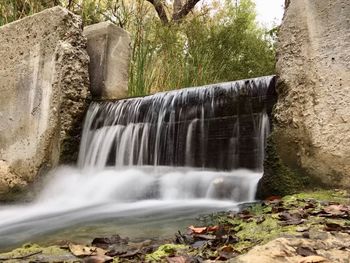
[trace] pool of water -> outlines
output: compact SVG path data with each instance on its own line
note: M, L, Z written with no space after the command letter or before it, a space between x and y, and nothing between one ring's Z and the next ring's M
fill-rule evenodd
M29 203L0 206L0 248L7 248L20 245L26 242L36 242L48 244L63 240L68 240L87 243L97 236L109 236L116 234L136 240L173 238L177 230L185 230L188 225L199 223L195 219L200 215L221 211L237 210L239 203L250 201L254 196L256 184L262 174L244 170L238 170L231 172L223 172L186 169L178 169L167 167L160 169L152 170L148 167L142 168L128 168L120 170L108 169L101 171L91 171L87 172L70 167L61 167L48 177L36 199Z

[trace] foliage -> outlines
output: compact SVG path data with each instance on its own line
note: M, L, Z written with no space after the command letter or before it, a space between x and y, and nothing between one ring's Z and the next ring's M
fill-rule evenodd
M165 24L158 16L150 1L142 0L12 0L4 0L0 7L0 25L7 23L58 4L67 8L71 11L82 16L85 25L92 24L100 21L109 20L124 28L131 33L132 41L132 52L129 75L129 95L136 96L172 89L247 78L264 75L274 74L274 44L275 30L267 30L258 26L255 20L255 7L252 0L242 0L235 4L228 0L224 1L214 1L209 5L203 4L199 7L195 8L179 21L171 20ZM175 16L175 9L163 2L170 18L172 9Z
M44 0L2 0L0 3L0 26L14 21L41 11L47 8L53 7L58 4L58 0L52 0L48 1Z
M36 13L55 6L59 5L66 8L75 14L80 15L83 19L84 25L88 25L100 22L101 21L109 20L117 24L122 27L126 27L126 20L128 20L129 14L124 0L2 0L0 3L0 26Z
M274 70L274 53L273 40L270 32L258 27L255 20L255 7L251 0L243 0L236 6L230 1L226 1L223 6L218 3L217 7L204 7L196 10L181 23L176 23L165 25L158 20L151 16L143 16L143 30L142 41L134 46L134 52L139 56L133 56L131 74L131 80L129 89L131 95L142 95L147 93L185 87L202 85L217 82L221 82L273 74Z

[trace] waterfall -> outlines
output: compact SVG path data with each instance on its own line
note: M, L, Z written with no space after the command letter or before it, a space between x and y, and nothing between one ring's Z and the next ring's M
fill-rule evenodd
M99 222L103 225L109 220L126 219L122 224L122 229L129 229L125 226L134 219L140 225L140 217L144 220L166 220L169 224L186 215L192 218L198 214L237 208L237 203L254 200L257 183L262 174L266 138L270 130L269 118L276 96L274 88L274 77L259 78L166 92L140 98L132 98L124 100L92 103L87 113L82 136L78 163L78 167L60 167L48 176L42 190L33 202L0 207L0 247L21 243L36 236L84 223ZM135 223L131 223L130 229L135 229Z
M114 167L140 165L169 166L213 168L217 170L231 170L241 168L245 168L257 171L262 171L264 148L269 128L268 113L269 99L274 96L273 77L259 78L166 92L140 98L134 98L116 101L102 102L93 102L88 111L81 144L79 158L79 167L84 168L102 168L108 166Z

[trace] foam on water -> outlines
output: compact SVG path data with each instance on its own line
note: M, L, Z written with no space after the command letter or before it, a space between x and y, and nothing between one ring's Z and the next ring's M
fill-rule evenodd
M146 97L113 102L93 103L90 107L85 121L80 151L78 168L70 167L61 167L51 172L42 185L42 189L33 202L0 207L0 247L17 244L51 232L90 222L98 222L126 218L123 224L136 218L163 220L168 223L186 215L193 216L202 212L210 212L237 209L237 204L254 200L257 183L261 176L266 138L269 133L269 96L273 94L274 77L265 77L255 79L162 93Z
M2 206L0 210L0 245L9 245L23 239L60 229L79 223L110 219L114 218L142 216L166 212L170 214L177 210L190 213L208 210L213 211L232 209L236 208L237 203L252 200L254 196L256 184L262 173L256 173L246 170L237 170L233 172L204 171L191 169L174 169L170 167L138 167L118 169L91 170L87 173L75 168L67 167L62 167L52 173L45 183L45 187L35 200L29 204Z

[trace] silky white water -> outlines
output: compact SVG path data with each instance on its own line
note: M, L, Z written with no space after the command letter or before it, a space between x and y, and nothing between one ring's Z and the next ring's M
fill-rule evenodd
M204 171L191 169L174 169L170 167L138 167L119 169L106 169L87 173L75 168L67 167L62 167L52 173L45 183L45 187L32 203L13 206L2 206L0 210L0 246L15 244L19 241L24 240L76 224L86 222L94 222L107 219L158 215L166 213L169 217L199 214L205 212L211 212L237 208L237 203L252 200L254 197L256 184L262 173L256 173L246 170L237 170L233 172Z
M122 233L136 237L143 237L153 235L161 235L160 226L168 229L166 234L175 233L178 227L187 223L199 214L227 210L235 210L240 203L253 201L258 181L261 177L266 139L270 130L267 103L267 95L273 84L272 76L256 79L158 94L144 98L139 98L113 102L93 103L90 107L85 122L80 150L78 167L61 167L53 171L47 176L34 200L28 203L0 206L0 248L42 238L67 238L61 234L71 232L78 235L82 226L96 226L85 236L90 238L95 237L97 233L110 234ZM98 232L107 225L112 233Z
M263 154L266 141L266 136L269 132L269 121L268 112L272 109L268 105L273 89L274 77L263 77L254 79L231 82L160 93L140 98L132 98L118 101L96 102L92 103L88 111L83 133L78 162L81 168L97 168L101 169L106 166L150 165L199 167L213 168L219 170L231 170L241 168L256 170L262 170Z

